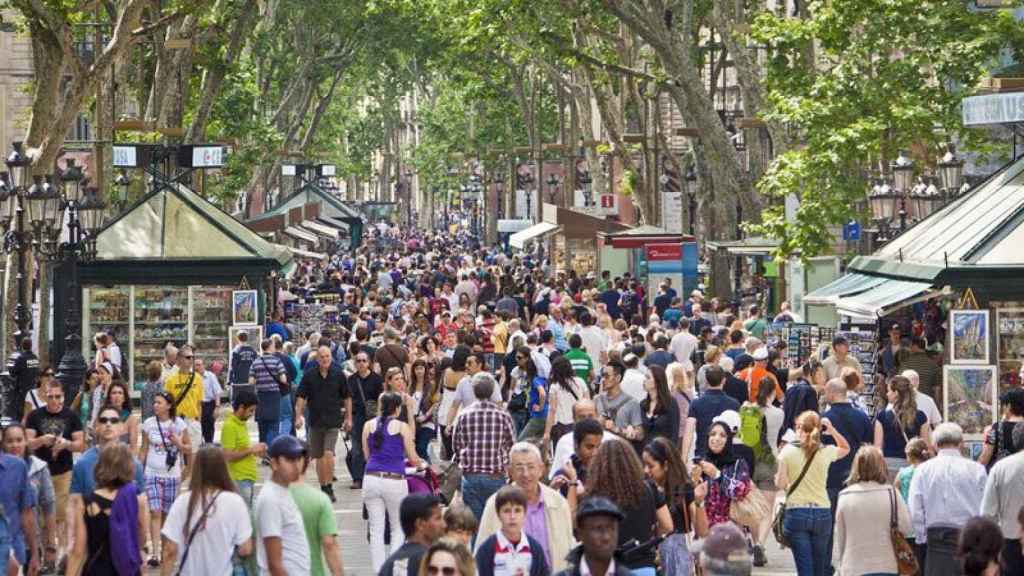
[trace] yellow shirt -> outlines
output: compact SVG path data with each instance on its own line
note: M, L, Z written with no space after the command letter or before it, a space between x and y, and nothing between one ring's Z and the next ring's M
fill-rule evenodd
M198 374L194 374L195 380L185 396L177 406L177 416L196 420L200 418L203 393L203 378ZM180 395L184 393L193 372L178 371L170 375L164 383L164 390L170 394L177 402Z
M829 508L830 502L826 488L827 477L829 468L832 462L838 459L838 448L833 445L823 445L819 449L809 469L795 492L789 494L786 499L786 508L815 506ZM781 465L786 467L788 481L790 486L796 481L805 463L804 449L794 445L787 445L779 454L778 459Z
M505 321L499 321L494 327L492 333L492 341L494 345L494 352L497 354L505 354L507 351L507 347L509 336L507 325Z

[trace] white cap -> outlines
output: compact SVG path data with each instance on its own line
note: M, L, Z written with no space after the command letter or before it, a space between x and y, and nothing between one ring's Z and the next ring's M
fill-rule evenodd
M767 360L769 355L767 348L763 346L758 348L753 352L752 356L755 361Z
M741 421L739 413L733 410L726 410L713 419L713 423L722 422L734 432L738 431L741 425Z

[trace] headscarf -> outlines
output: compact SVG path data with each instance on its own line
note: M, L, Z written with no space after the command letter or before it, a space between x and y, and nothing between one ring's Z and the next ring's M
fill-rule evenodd
M733 450L733 439L734 435L728 425L722 422L715 422L709 427L706 439L708 444L705 451L705 460L712 464L720 470L724 470L726 467L731 466L735 463L738 457ZM711 432L717 426L726 432L726 440L722 452L715 454L710 447L710 442Z

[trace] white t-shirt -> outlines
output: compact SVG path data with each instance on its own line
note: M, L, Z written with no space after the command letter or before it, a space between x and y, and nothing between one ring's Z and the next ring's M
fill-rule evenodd
M460 411L468 407L477 401L473 390L472 377L467 375L461 379L457 386L454 400L460 401ZM495 385L490 400L498 405L502 400L501 390Z
M774 454L778 455L778 436L784 420L784 411L776 406L770 404L766 407L762 408L766 421L766 435L768 443L771 447Z
M310 553L302 517L287 488L271 481L263 485L255 505L255 515L257 530L260 540L257 544L257 559L261 575L266 576L270 574L263 538L278 537L281 541L283 563L287 574L309 574L311 569Z
M40 398L37 389L33 388L26 393L25 399L25 403L33 407L33 409L37 409L45 405L45 400Z
M698 346L698 339L687 331L681 330L670 341L670 349L677 361L683 364L686 371L693 371L693 365L691 357Z
M232 492L220 492L212 504L205 520L205 525L195 536L189 549L185 567L181 570L181 574L209 574L224 575L232 573L231 559L235 548L252 537L252 524L247 506L241 496ZM173 573L177 574L187 541L184 525L191 493L183 490L176 499L166 517L161 534L178 545L178 556ZM189 533L193 530L203 514L199 503L192 515Z
M586 385L582 379L574 376L572 393L557 382L550 385L550 395L557 395L557 407L555 417L555 424L573 424L573 406L580 399L588 398L589 396ZM572 396L574 391L576 397Z
M142 431L149 443L145 465L145 472L147 476L167 477L180 477L182 470L182 457L180 453L172 470L166 467L166 458L167 452L165 445L173 451L177 451L171 440L172 435L179 436L187 429L184 420L179 417L173 420L157 423L157 417L153 416L146 419L142 426Z
M549 473L549 480L553 479L559 470L563 468L565 464L574 453L575 449L574 442L574 434L571 432L563 435L556 444L551 467ZM617 436L605 430L602 437L602 443L618 438Z
M631 368L625 371L621 384L621 390L627 394L639 403L643 402L643 400L647 398L647 394L644 385L646 378L644 374L638 369Z
M583 347L589 356L595 367L601 367L601 352L607 352L609 344L607 334L600 328L594 325L581 328L579 332L582 342Z

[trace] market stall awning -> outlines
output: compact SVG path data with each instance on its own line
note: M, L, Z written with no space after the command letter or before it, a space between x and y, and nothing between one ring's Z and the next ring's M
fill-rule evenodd
M696 239L692 236L683 234L671 233L663 228L651 225L642 225L622 231L603 235L613 248L624 249L642 248L648 244L689 242Z
M841 297L859 294L885 282L887 278L856 273L849 273L805 295L803 299L804 303L812 305L836 305Z
M318 243L319 239L315 234L301 228L293 226L289 226L283 230L284 234L285 234L299 240L309 242L315 245Z
M523 230L512 234L509 238L509 245L514 248L523 249L526 243L531 240L538 239L546 235L553 233L561 227L549 222L541 222Z
M321 260L327 260L328 256L324 253L314 252L288 246L288 249L295 255L299 257L307 258L311 258Z
M852 316L874 318L882 317L897 309L920 301L923 297L927 298L938 294L939 290L934 289L931 283L905 280L889 279L883 279L883 282L863 292L853 295L840 297L836 305L836 312L843 316Z
M298 225L302 228L319 236L332 240L337 240L339 236L339 230L319 223L312 220L304 220Z

